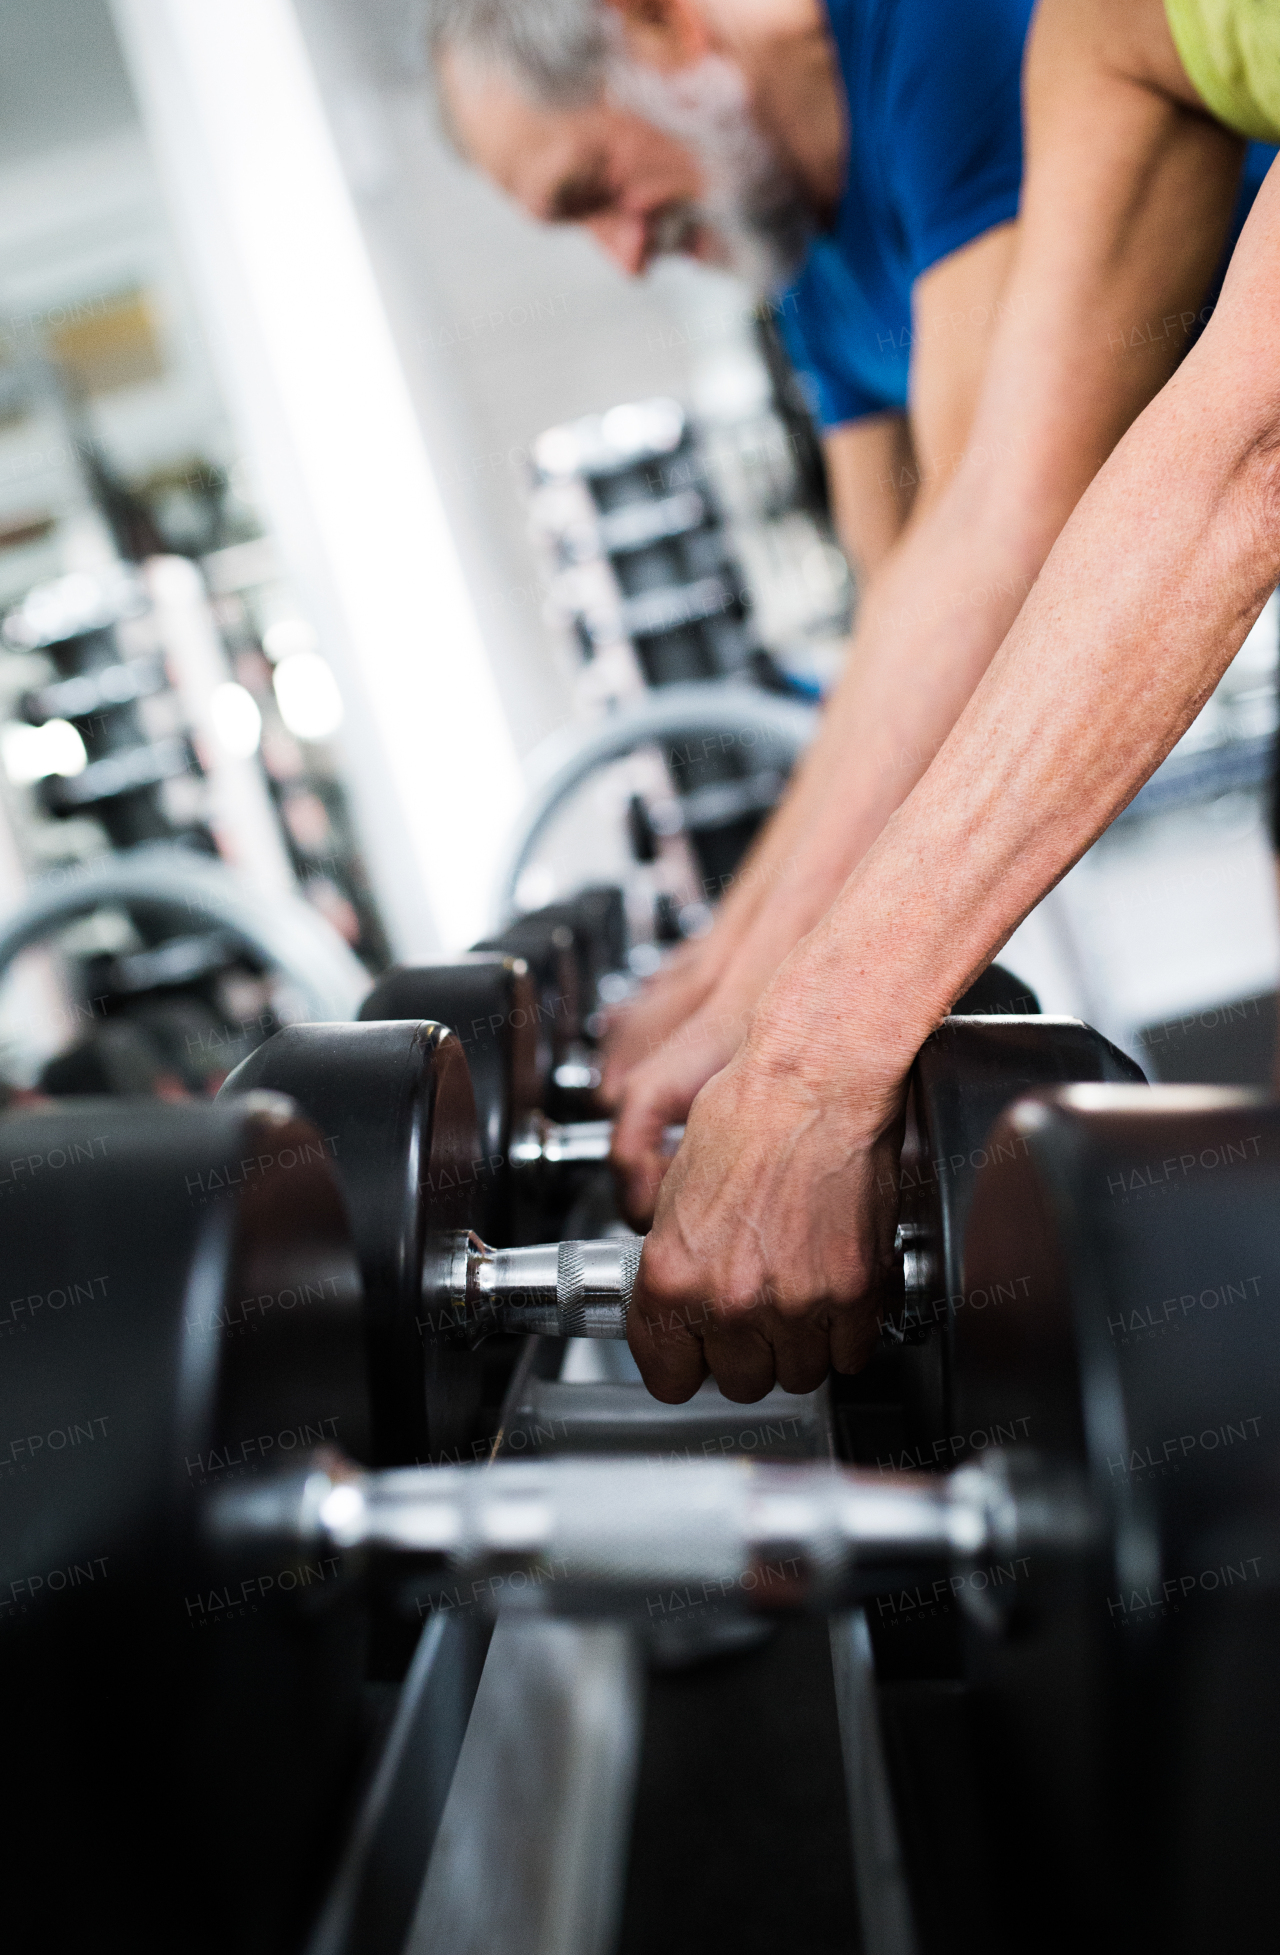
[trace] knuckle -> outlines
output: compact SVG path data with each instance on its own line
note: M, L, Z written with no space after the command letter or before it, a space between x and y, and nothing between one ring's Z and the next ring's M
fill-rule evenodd
M641 1265L641 1279L647 1296L673 1301L680 1300L691 1293L690 1274L682 1258L677 1258L661 1251L651 1252L645 1251Z
M719 1315L728 1321L737 1323L755 1316L769 1301L767 1289L757 1286L749 1288L741 1284L729 1284L719 1288L716 1293L714 1307Z

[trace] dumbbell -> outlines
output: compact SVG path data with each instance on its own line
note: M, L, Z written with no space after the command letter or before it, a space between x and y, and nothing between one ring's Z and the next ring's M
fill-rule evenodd
M361 1005L361 1023L431 1020L452 1027L470 1066L478 1123L477 1161L484 1164L478 1192L477 1226L498 1242L510 1242L534 1227L534 1210L545 1213L557 1192L553 1176L567 1167L607 1160L611 1128L602 1121L552 1122L547 1106L590 1108L593 1071L577 1060L565 1060L565 1040L558 1038L567 1009L546 986L537 984L525 958L495 951L473 954L449 964L395 969L382 978ZM568 1076L588 1083L570 1088Z
M467 1067L458 1038L439 1025L389 1019L364 1023L291 1026L257 1048L225 1082L224 1096L267 1090L287 1095L324 1133L353 1216L371 1324L375 1397L387 1399L388 1460L414 1457L426 1438L414 1362L423 1343L433 1354L426 1403L441 1399L436 1421L447 1431L477 1344L497 1331L622 1338L641 1242L635 1237L490 1249L471 1230L492 1162L479 1155ZM947 1020L921 1051L912 1075L909 1130L900 1175L903 1303L889 1324L890 1340L910 1352L921 1421L935 1431L950 1429L949 1377L954 1320L964 1301L960 1248L975 1184L990 1160L984 1139L1002 1107L1018 1095L1067 1083L1141 1083L1140 1070L1092 1029L1075 1020L999 1014ZM438 1000L449 982L471 998L520 997L523 975L507 960L398 973L413 992L428 983ZM526 1143L509 1143L523 1167L561 1147L570 1160L603 1157L608 1123L553 1128L548 1122Z
M1014 975L993 964L960 1001L956 1013L925 1046L914 1070L902 1184L903 1219L898 1239L906 1274L908 1311L901 1339L920 1343L930 1325L945 1333L947 1297L957 1293L959 1244L983 1138L1002 1106L1020 1093L1073 1081L1141 1082L1141 1070L1101 1036L1078 1022L1043 1017L1034 994ZM453 1027L468 1057L478 1109L482 1223L499 1242L513 1238L514 1192L524 1183L547 1214L548 1181L540 1170L607 1160L613 1125L606 1121L549 1122L539 1110L550 1078L536 993L519 958L475 955L452 964L397 968L380 980L361 1007L360 1020L433 1019ZM944 1333L914 1370L938 1369L947 1344ZM946 1420L937 1377L928 1389L934 1418ZM673 1152L683 1130L667 1129L667 1145ZM955 1025L979 1022L983 1028L966 1035Z
M975 1697L1002 1737L1002 1756L985 1787L1003 1863L1015 1876L1011 1920L1052 1874L1066 1941L1109 1917L1108 1946L1187 1950L1248 1945L1275 1933L1274 1856L1280 1801L1274 1764L1280 1737L1280 1324L1280 1108L1257 1095L1192 1088L1077 1087L1011 1105L987 1135L988 1165L974 1175L960 1271L963 1304L950 1319L952 1431L973 1436L1019 1433L1019 1447L1081 1474L1106 1527L1095 1548L1081 1554L1034 1556L1016 1595L1007 1641L971 1636L966 1665Z
M550 1036L553 1059L549 1097L539 1103L555 1118L571 1118L577 1098L591 1083L590 1051L585 1043L591 1018L598 1006L600 982L606 975L625 971L628 963L629 931L623 890L612 885L583 888L572 898L514 918L498 936L474 946L476 951L515 956L524 960L536 988Z
M603 976L627 966L628 930L623 892L615 887L586 888L572 899L514 918L500 934L478 944L449 979L447 966L435 966L438 981L449 987L424 1008L413 1000L411 972L394 971L381 981L363 1016L435 1017L460 1029L475 1026L465 1036L470 1057L475 1057L474 1046L493 1043L494 1019L483 1029L495 1002L480 973L479 957L497 957L517 963L525 976L520 1000L497 999L497 1013L506 1011L523 1037L527 1069L537 1072L537 1086L532 1105L556 1120L574 1119L588 1100L599 1079L586 1038ZM484 1116L486 1089L478 1086L478 1099ZM511 1049L511 1023L501 1044ZM456 1018L438 1007L458 1008ZM400 1001L395 1009L382 1009L393 999Z
M551 1035L559 1020L573 1021L558 985L573 986L574 980L547 957L570 961L570 941L561 945L546 920L562 914L557 910L518 922L508 935L522 942L533 932L544 947L544 977L537 982L527 959L509 948L473 954L450 963L395 968L379 980L361 1006L359 1021L430 1020L450 1026L462 1044L470 1067L479 1123L478 1159L485 1164L477 1224L497 1242L517 1240L564 1206L565 1171L606 1161L612 1141L612 1123L578 1116L590 1108L598 1076L585 1055L558 1062ZM1039 1014L1038 1000L1022 982L996 964L983 974L957 1006L957 1012L1002 1016ZM667 1145L673 1152L681 1129L668 1129ZM548 1107L573 1118L549 1119Z
M473 1235L488 1163L477 1159L476 1119L464 1051L456 1037L430 1022L383 1021L352 1025L289 1027L256 1049L226 1080L223 1096L263 1090L285 1094L323 1134L350 1209L365 1289L376 1461L384 1465L435 1457L469 1444L484 1388L483 1338L499 1331L622 1337L639 1254L639 1238L624 1236L593 1244L554 1243L491 1251ZM906 1301L901 1337L933 1333L899 1358L929 1431L948 1431L946 1394L959 1239L986 1131L1003 1104L1019 1092L1071 1080L1131 1078L1137 1070L1095 1033L1073 1020L995 1018L949 1021L920 1056L912 1090L928 1175L903 1156Z
M468 1068L460 1041L442 1025L409 1021L288 1027L251 1053L225 1082L218 1102L263 1091L286 1096L319 1130L348 1203L363 1281L373 1419L373 1456L380 1465L425 1459L470 1446L485 1387L485 1340L500 1333L625 1337L627 1308L642 1245L636 1236L490 1250L472 1226L483 1205L488 1163L478 1156L477 1121Z
M892 1358L906 1407L909 1439L920 1443L956 1431L953 1377L956 1327L966 1313L972 1318L986 1306L966 1276L963 1259L965 1234L975 1193L1000 1161L988 1142L1001 1111L1017 1098L1070 1085L1144 1086L1142 1069L1101 1035L1078 1020L997 1012L949 1017L922 1047L911 1073L906 1136L900 1165L897 1243L904 1278L901 1306L888 1312L881 1346Z
M321 1443L369 1458L360 1279L329 1149L283 1102L248 1099L218 1105L72 1101L0 1121L0 1464L5 1485L0 1538L0 1708L10 1766L0 1785L0 1826L6 1841L5 1913L15 1944L69 1948L117 1936L139 1949L238 1950L263 1955L298 1947L362 1746L366 1606L333 1560L264 1558L259 1543L210 1556L198 1539L207 1492Z
M612 1146L613 1122L598 1118L550 1119L542 1108L553 1095L549 1061L542 1045L538 1003L520 959L473 955L458 963L397 969L382 979L361 1007L360 1022L430 1019L450 1026L465 1048L476 1096L482 1175L480 1222L493 1239L505 1243L545 1229L548 1217L561 1215L580 1183L579 1171L605 1164ZM562 1082L554 1095L560 1105L591 1105L595 1086L567 1086ZM673 1154L684 1132L681 1126L668 1127L664 1143Z
M591 1334L593 1283L629 1288L639 1244L585 1245L585 1268L559 1273L566 1249L492 1285L493 1261L466 1231L476 1121L461 1049L441 1027L338 1027L357 1038L323 1054L343 1086L337 1128L307 1126L279 1093L227 1095L213 1108L64 1102L52 1113L7 1121L0 1132L0 1200L9 1202L0 1258L10 1359L0 1373L0 1414L10 1489L0 1541L0 1628L6 1633L0 1715L22 1773L0 1791L0 1822L23 1874L6 1885L7 1917L58 1946L73 1946L72 1931L128 1920L135 1946L169 1946L179 1917L186 1947L262 1950L297 1946L357 1756L368 1611L334 1558L259 1541L207 1550L190 1517L205 1488L247 1478L317 1443L365 1460L410 1460L469 1443L481 1381L471 1320L498 1328L506 1305L550 1329L558 1311L581 1311L565 1327ZM76 1788L64 1786L70 1760L100 1759L112 1785L79 1769ZM350 1241L347 1194L358 1188L363 1268ZM77 1841L77 1880L59 1878L68 1827Z

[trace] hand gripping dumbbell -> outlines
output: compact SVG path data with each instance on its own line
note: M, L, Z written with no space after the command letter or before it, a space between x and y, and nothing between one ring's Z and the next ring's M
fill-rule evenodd
M563 1214L578 1185L574 1171L606 1161L612 1144L612 1122L581 1116L592 1113L598 1074L585 1050L570 1059L565 1026L577 1028L583 978L574 978L574 946L586 955L563 915L578 914L571 905L519 921L494 948L448 963L394 968L377 982L359 1010L360 1021L427 1020L450 1026L467 1054L476 1101L482 1183L476 1225L495 1242L525 1240L545 1230L547 1216ZM992 965L956 1008L959 1013L1037 1014L1039 1004L1024 983ZM674 1153L683 1129L667 1129L666 1148ZM614 936L604 931L605 941L616 954ZM586 892L594 899L610 892Z
M423 1262L408 1245L467 1229L484 1210L494 1162L472 1131L466 1104L468 1071L473 1092L478 1071L487 1094L478 1134L507 1136L500 1167L515 1178L538 1165L596 1163L606 1158L612 1130L608 1121L552 1123L534 1110L518 1111L523 1035L523 975L509 960L473 958L463 965L431 967L391 974L401 1005L430 995L456 1012L507 999L503 1027L514 1029L513 1049L494 1062L493 1046L477 1045L469 1064L459 1034L407 1019L290 1027L260 1047L227 1079L224 1094L266 1089L286 1093L325 1131L367 1250L361 1258L372 1281ZM993 1014L983 1018L949 1019L925 1046L913 1071L909 1130L900 1175L905 1306L892 1335L907 1343L946 1323L947 1300L957 1290L959 1246L975 1177L987 1159L981 1143L1000 1109L1019 1093L1069 1082L1141 1082L1140 1070L1090 1028L1075 1020ZM430 1329L451 1343L470 1345L496 1330L535 1326L553 1334L573 1334L554 1311L574 1306L576 1245L543 1245L495 1256L474 1243L465 1284L458 1264L431 1263L425 1279L450 1307L432 1315ZM639 1257L635 1237L599 1245L585 1266L600 1277L589 1335L624 1337L628 1259ZM386 1239L393 1209L397 1225L393 1254ZM673 1126L666 1137L674 1149L683 1131Z
M437 1024L390 1021L352 1025L292 1026L257 1048L226 1081L224 1095L266 1090L286 1094L324 1134L351 1213L365 1289L377 1460L381 1465L437 1457L470 1442L485 1382L481 1340L497 1331L622 1337L640 1249L637 1237L490 1251L471 1232L485 1186L466 1062L459 1041ZM1021 1090L1068 1081L1131 1077L1136 1069L1078 1021L996 1018L948 1021L921 1056L912 1090L919 1141L903 1165L908 1328L898 1336L922 1339L899 1356L930 1432L946 1430L945 1378L959 1236L986 1132L1002 1105Z

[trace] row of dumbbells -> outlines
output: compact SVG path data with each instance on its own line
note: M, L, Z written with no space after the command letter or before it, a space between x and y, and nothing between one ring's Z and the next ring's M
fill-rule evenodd
M520 961L498 957L389 978L355 1026L291 1027L246 1061L215 1108L69 1106L7 1122L0 1151L14 1355L2 1378L14 1477L0 1596L7 1614L6 1711L28 1773L6 1816L32 1896L48 1894L51 1815L92 1803L96 1907L136 1921L156 1861L207 1896L209 1941L284 1948L305 1918L357 1731L359 1684L384 1615L420 1620L443 1590L528 1608L628 1614L669 1588L695 1586L745 1610L844 1607L867 1595L941 1582L971 1607L970 1667L1001 1730L995 1804L1035 1865L1086 1867L1120 1938L1152 1902L1133 1878L1135 1836L1160 1870L1162 1929L1181 1948L1208 1906L1254 1906L1270 1859L1256 1850L1278 1802L1258 1764L1275 1623L1274 1226L1280 1116L1242 1096L1152 1092L1107 1043L1074 1022L1007 1016L950 1019L919 1058L901 1177L903 1288L881 1351L935 1460L970 1454L949 1474L592 1461L429 1467L471 1435L484 1388L481 1333L622 1334L637 1239L484 1248L474 1228L517 1235L521 1184L578 1143L535 1119ZM65 1771L86 1735L121 1794L108 1806ZM1156 1747L1162 1771L1120 1839L1127 1772ZM1214 1832L1214 1855L1173 1851L1167 1841L1199 1824ZM1134 1466L1192 1433L1173 1474ZM488 1027L488 1065L467 1066L467 1030ZM1230 1837L1221 1840L1223 1775L1235 1774Z

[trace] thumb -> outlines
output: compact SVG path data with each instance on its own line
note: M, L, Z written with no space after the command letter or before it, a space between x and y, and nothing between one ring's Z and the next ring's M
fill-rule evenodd
M644 1076L643 1070L631 1079L624 1096L614 1130L611 1160L625 1213L634 1225L649 1225L661 1183L674 1158L665 1145L666 1128L683 1120L694 1098L679 1081Z

